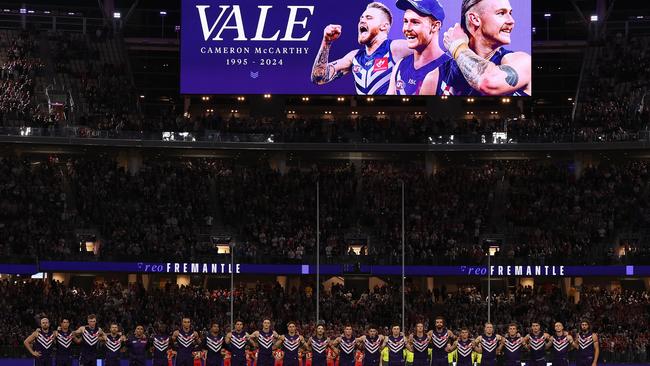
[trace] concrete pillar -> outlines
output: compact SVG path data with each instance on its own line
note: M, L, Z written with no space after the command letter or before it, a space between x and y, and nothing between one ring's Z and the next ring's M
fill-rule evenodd
M130 284L137 283L137 274L129 274L128 277L128 283Z
M644 281L645 289L646 291L650 291L650 278L644 278L643 281Z

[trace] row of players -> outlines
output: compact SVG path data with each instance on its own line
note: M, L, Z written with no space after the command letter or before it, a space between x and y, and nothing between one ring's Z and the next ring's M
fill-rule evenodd
M57 330L51 330L48 318L41 319L40 327L24 340L24 345L35 359L35 366L51 366L54 359L57 366L70 366L72 359L71 345L73 341L81 346L79 366L95 366L98 356L98 347L100 342L106 347L105 366L119 365L120 353L129 349L130 366L144 366L148 348L153 352L153 366L166 366L171 353L176 357L176 366L193 366L198 351L205 359L205 366L221 366L228 350L230 366L248 366L249 350L255 349L254 366L274 366L281 359L282 366L300 366L301 350L311 353L311 366L329 366L335 358L339 366L356 366L359 360L362 366L404 366L407 361L404 353L412 353L407 362L413 366L447 366L452 358L458 366L471 366L479 353L481 365L494 366L498 355L502 355L507 366L520 366L524 351L529 351L527 366L546 366L546 351L551 350L551 361L554 366L568 366L568 356L572 347L578 351L576 356L577 366L596 366L599 355L598 334L591 332L589 321L583 321L575 338L565 330L561 322L555 323L552 335L541 331L540 323L532 323L530 333L522 336L516 324L510 324L506 335L496 335L492 323L485 323L483 334L472 338L468 329L463 327L457 335L447 328L443 317L436 317L434 329L426 331L423 323L418 323L413 334L405 336L398 325L393 325L388 336L379 335L376 327L369 327L366 334L356 337L351 326L344 326L343 334L333 339L327 336L324 325L318 325L315 334L306 339L298 333L294 322L287 323L287 334L281 336L271 328L271 320L263 320L261 329L249 334L243 330L243 321L235 321L234 330L223 335L217 322L212 323L208 332L202 335L193 329L190 318L183 318L181 328L169 335L164 324L159 325L156 336L146 337L143 325L137 325L133 334L128 337L119 332L118 324L111 323L109 334L98 328L95 315L89 315L87 325L71 330L69 320L63 318ZM382 360L382 350L387 350L388 358ZM355 356L358 350L364 355L359 359Z

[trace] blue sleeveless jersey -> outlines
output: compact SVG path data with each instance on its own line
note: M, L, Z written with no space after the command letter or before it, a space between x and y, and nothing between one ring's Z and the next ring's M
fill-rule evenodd
M481 337L482 356L482 360L492 360L496 359L496 349L498 345L496 338L496 334L492 334L490 337L484 334Z
M42 355L37 359L47 359L52 357L54 347L53 347L55 339L53 331L49 330L47 332L40 329L38 331L38 335L34 343L33 350L40 353Z
M147 350L148 340L146 337L135 337L135 336L128 339L126 344L129 351L129 359L133 361L142 361L143 365L147 354Z
M509 335L504 337L504 351L506 361L514 362L517 361L517 362L521 360L522 346L522 338L519 336L510 337Z
M451 61L451 57L445 53L438 58L419 68L415 69L414 63L415 59L414 55L410 55L404 58L399 64L395 79L396 95L420 95L420 91L425 78L427 74L437 69L440 73L436 87L436 94L439 95L442 93L441 85L443 80L447 79L446 73L450 69L442 66Z
M203 349L208 351L207 352L206 362L212 364L216 361L219 361L223 358L221 354L224 339L221 334L214 335L210 333L205 335L203 342Z
M58 331L57 338L57 350L56 354L58 358L64 359L72 356L72 350L71 348L73 340L72 332L70 331L64 332L66 331Z
M106 335L105 349L106 347L105 358L109 360L113 360L120 359L120 350L122 346L121 335L114 336L110 334Z
M389 363L404 363L404 357L405 339L403 336L393 337L392 335L388 337L387 344L389 351Z
M300 346L300 338L298 334L292 335L294 336L289 335L285 335L285 338L282 344L282 350L284 353L284 360L294 361L298 361L298 353Z
M455 61L448 63L450 64L446 73L446 77L443 81L441 87L443 95L462 96L480 96L484 95L470 86L461 71L458 65ZM514 52L500 47L489 60L496 65L501 65L503 57ZM525 91L525 87L506 95L509 96L530 96Z
M81 339L81 346L80 357L85 360L97 358L97 347L99 339L98 330L100 329L96 328L85 327Z
M448 328L443 328L439 333L435 328L432 333L432 341L433 345L432 352L432 360L447 360L448 354L446 350L446 347L450 341L448 334Z
M428 357L428 351L430 343L430 340L426 334L421 337L414 335L413 338L413 358L414 362L422 362L427 361Z
M380 355L381 349L380 351L381 342L378 336L372 337L366 336L365 340L363 344L364 348L364 352L363 363L365 365L369 365L378 364L380 359Z
M552 354L554 360L563 360L568 359L568 353L570 349L570 345L567 337L563 335L562 336L554 335L553 340Z
M530 349L529 354L529 359L536 361L541 361L545 359L545 345L544 334L540 332L539 334L535 334L531 333L529 335L529 345Z
M272 331L268 332L265 332L261 330L259 332L259 337L257 338L258 344L259 342L258 358L263 357L268 357L272 358L273 356L272 352L273 352L274 339Z
M321 338L314 336L311 337L312 359L312 365L317 366L322 366L326 365L327 361L327 357L328 339L325 337Z
M234 364L238 364L246 361L246 346L249 340L249 336L245 331L240 332L233 331L231 334L229 349L231 353L231 358Z
M355 355L356 345L355 338L353 337L348 338L344 336L341 336L341 341L339 344L340 353L339 354L339 361L341 365L354 365L355 361Z
M154 348L153 355L153 360L167 360L167 352L169 348L170 342L170 337L167 335L155 335L152 340Z
M578 351L578 360L593 360L595 355L594 338L594 334L591 332L582 332L578 334L578 342L579 346Z
M463 365L472 365L472 353L474 348L472 339L463 340L459 338L457 345L458 364Z
M356 93L359 95L386 95L389 87L390 79L395 63L391 51L391 40L385 40L371 55L367 55L365 47L359 49L353 59L352 68L352 73L354 77Z
M194 334L194 330L190 328L187 332L182 329L179 330L178 337L176 338L177 344L177 353L180 358L192 358L192 354L195 349L195 341L196 339Z

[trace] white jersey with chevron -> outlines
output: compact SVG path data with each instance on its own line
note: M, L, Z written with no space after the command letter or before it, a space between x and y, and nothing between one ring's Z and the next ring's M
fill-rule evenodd
M368 55L365 48L359 49L352 62L352 73L354 77L356 93L359 95L386 95L387 93L393 68L395 65L391 50L391 40L385 40L372 54Z

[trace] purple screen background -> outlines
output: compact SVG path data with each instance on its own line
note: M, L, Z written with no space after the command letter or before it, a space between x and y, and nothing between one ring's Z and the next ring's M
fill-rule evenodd
M357 40L357 20L370 0L335 1L329 0L270 0L262 2L254 2L246 0L182 0L181 51L181 66L180 89L182 94L304 94L355 95L353 77L349 74L326 85L318 86L311 83L310 74L313 63L321 43L323 30L329 24L342 24L342 36L333 44L330 54L330 61L340 58L351 50L360 49ZM209 5L218 12L208 13L208 24L212 25L218 14L219 5L236 5L241 5L244 26L247 38L252 38L256 31L259 12L258 5L273 5L267 16L264 37L270 36L280 29L280 37L284 36L288 15L287 5L315 5L314 14L308 18L307 29L299 25L294 27L294 37L299 37L311 30L309 40L304 42L268 41L264 42L232 41L236 36L236 30L225 30L222 35L225 40L218 42L204 39L196 5ZM506 48L531 53L531 0L511 0L516 22L511 44ZM440 0L445 10L446 16L440 36L441 45L443 32L459 21L461 0ZM308 53L300 55L256 55L253 51L256 47L309 47ZM380 0L392 10L394 19L390 34L390 39L403 39L401 28L403 11L396 9L394 0ZM203 54L198 51L203 47L249 47L251 54ZM260 66L260 59L282 59L283 66ZM249 65L227 66L226 59L247 59ZM304 11L297 13L300 21L308 13Z

